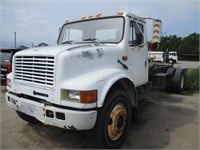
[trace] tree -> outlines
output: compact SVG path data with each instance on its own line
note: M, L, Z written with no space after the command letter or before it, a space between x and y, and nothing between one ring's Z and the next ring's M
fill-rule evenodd
M178 37L175 35L173 35L162 37L161 41L161 45L159 49L161 51L166 51L164 50L168 49L172 51L177 51L179 55L180 54L194 54L198 55L199 53L199 40L200 34L194 33L191 34L186 37Z
M39 42L38 47L48 46L48 44L43 42L41 43L40 44Z
M22 45L21 45L17 48L21 49L25 49L29 48L29 47Z

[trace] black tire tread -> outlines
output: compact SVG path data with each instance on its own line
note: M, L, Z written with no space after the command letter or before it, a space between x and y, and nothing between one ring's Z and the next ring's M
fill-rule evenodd
M183 70L181 69L176 69L176 71L172 79L173 92L178 93L179 93L184 89L182 88L181 87L181 79L184 78L184 83L185 81L185 75Z

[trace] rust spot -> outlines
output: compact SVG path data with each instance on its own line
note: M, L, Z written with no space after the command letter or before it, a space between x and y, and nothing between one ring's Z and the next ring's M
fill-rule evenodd
M97 57L99 58L103 56L104 54L104 52L102 48L98 48L96 49L97 53Z
M92 53L88 51L83 51L82 53L82 57L86 58L93 59L93 53Z

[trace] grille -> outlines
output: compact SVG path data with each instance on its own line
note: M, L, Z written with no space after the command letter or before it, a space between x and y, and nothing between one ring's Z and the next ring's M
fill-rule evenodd
M53 87L54 79L54 68L55 62L54 57L44 56L16 56L15 59L15 80L18 81L28 82L31 83L45 86L49 87Z

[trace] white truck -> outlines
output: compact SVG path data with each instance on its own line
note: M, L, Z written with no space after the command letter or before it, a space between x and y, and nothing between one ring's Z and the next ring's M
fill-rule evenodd
M173 63L177 63L178 59L177 52L175 51L167 51L166 54L166 62Z
M175 51L165 51L167 52L159 51L148 51L148 53L149 61L151 62L155 61L156 62L165 62L165 61L169 63L177 63L178 59L177 52Z
M140 17L130 13L122 12L117 13L109 15L98 14L94 16L84 17L78 20L68 21L63 25L60 31L56 46L42 47L34 48L16 53L13 58L12 71L7 77L7 89L6 98L8 106L14 109L21 118L26 121L32 123L36 123L40 122L44 124L72 130L86 130L93 129L98 146L102 148L118 148L123 142L125 138L133 116L137 111L139 102L152 87L166 89L176 92L180 92L183 88L184 82L184 70L172 68L171 64L148 64L148 49L156 47L160 40L160 27L161 21L157 19ZM153 39L148 44L146 32L146 19L153 19Z
M148 51L149 60L150 62L154 61L159 62L164 62L164 58L163 57L164 53L161 51Z

